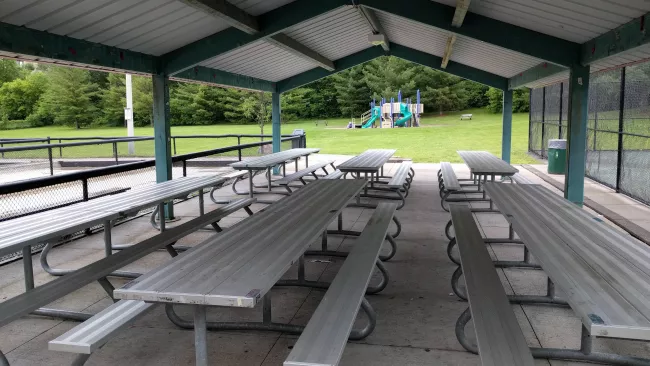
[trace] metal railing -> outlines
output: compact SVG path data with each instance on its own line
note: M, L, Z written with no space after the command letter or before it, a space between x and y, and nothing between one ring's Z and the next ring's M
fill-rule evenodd
M143 137L57 137L18 139L0 139L0 173L4 168L16 172L29 169L33 174L38 168L41 174L48 174L52 176L60 172L56 168L63 164L69 163L67 166L84 167L82 159L88 160L93 157L93 166L117 165L129 159L132 161L154 156L154 137L145 136ZM172 154L177 156L178 150L178 140L204 140L223 141L223 147L239 145L255 141L263 141L272 139L272 135L238 134L227 134L223 135L185 135L171 136ZM192 143L187 145L183 150L191 152L200 151L194 147L201 144ZM238 160L242 160L242 151L239 149ZM293 135L282 135L283 139ZM60 165L54 164L58 158ZM61 142L63 141L79 141L77 142ZM96 159L105 159L100 162ZM300 142L303 146L305 141Z
M91 169L11 182L0 185L0 221L44 211L122 191L141 185L155 182L155 160L150 158ZM213 173L215 168L224 168L230 162L241 160L243 156L257 156L271 152L272 140L252 142L172 156L172 177L188 176L193 168L197 172L209 170ZM282 137L282 150L306 146L305 135ZM244 137L265 138L268 136L252 135L232 135L240 140ZM51 163L52 149L56 149L58 144L49 144L48 154ZM22 152L30 146L4 148ZM84 143L72 143L65 145L84 146ZM190 138L189 135L177 138ZM126 139L127 142L134 139ZM108 141L112 144L116 141ZM153 138L143 138L148 140Z

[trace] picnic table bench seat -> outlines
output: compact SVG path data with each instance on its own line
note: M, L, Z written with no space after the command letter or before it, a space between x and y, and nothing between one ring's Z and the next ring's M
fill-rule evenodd
M339 178L343 177L344 173L337 169L336 170L321 178L322 179L326 179L330 180L334 179L341 179Z
M405 199L409 193L414 174L411 161L404 161L399 164L392 177L384 184L378 180L380 176L371 177L368 189L393 193L396 195L372 194L364 193L364 197L381 199L400 200L401 202L398 207L398 210L404 207L406 202Z
M441 162L439 172L438 170L439 191L441 206L445 211L449 212L448 207L444 204L452 202L481 202L490 201L489 198L471 197L454 198L450 197L453 194L465 194L480 193L476 190L466 190L462 187L469 185L474 185L472 184L467 184L465 185L461 184L461 180L456 175L451 164L448 162Z
M593 338L600 337L645 341L650 341L650 248L645 244L618 230L608 223L541 185L533 184L508 184L487 182L485 189L547 276L547 292L545 296L522 294L510 297L511 301L524 304L545 304L569 306L582 323L582 332L580 349L566 349L532 348L533 357L581 361L619 365L650 365L650 359L613 353L595 352L593 348ZM556 295L556 287L561 290L561 296Z
M334 160L330 160L328 161L322 162L315 164L309 166L303 169L283 177L272 182L275 185L283 186L289 193L293 193L291 189L290 184L296 181L300 181L304 185L308 184L304 177L311 175L315 180L320 178L316 173L320 168L326 175L330 173L325 169L329 165L333 166Z
M534 360L501 282L468 205L461 203L453 203L449 205L460 254L462 272L465 278L466 289L469 305L468 309L463 312L457 321L456 334L460 344L469 351L478 354L483 365L490 366L530 366L534 365ZM473 321L477 345L472 344L465 336L465 325L471 320Z
M377 207L357 241L354 247L343 264L288 357L284 362L285 366L311 365L316 366L333 366L338 365L356 319L360 306L370 316L370 321L367 327L356 333L354 338L359 339L369 335L374 328L374 312L364 297L369 283L391 220L396 209L396 203L382 202Z
M26 305L29 301L30 308L47 304L52 301L53 294L58 294L56 298L66 295L70 292L97 279L103 279L110 268L120 268L160 248L167 248L172 256L177 256L172 246L179 239L196 231L206 225L216 222L238 210L249 206L255 202L256 198L243 198L173 228L167 230L153 237L69 274L27 293L18 296L18 303ZM53 340L49 342L49 350L54 351L77 353L81 355L77 360L79 365L86 361L91 353L108 341L113 335L149 310L153 304L135 300L120 300ZM13 320L16 316L6 319L0 316L0 325L7 321ZM76 283L77 287L65 286L69 283ZM32 304L36 295L36 304ZM4 310L1 304L0 311ZM8 301L17 301L13 299Z
M534 184L532 181L525 177L520 173L517 173L510 177L510 178L513 183L520 184Z

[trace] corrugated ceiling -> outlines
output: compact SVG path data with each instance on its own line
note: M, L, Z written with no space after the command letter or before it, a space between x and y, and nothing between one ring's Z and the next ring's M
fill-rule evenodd
M481 15L574 42L583 43L595 37L645 14L650 11L650 1L642 0L477 0L470 3L469 11ZM457 0L431 0L455 7Z
M229 72L258 78L270 81L278 81L316 67L313 63L297 56L281 48L261 40L204 62L200 65Z
M459 35L457 35L450 60L505 77L511 77L544 61L542 60ZM405 46L440 57L444 55L447 40L450 33L440 29L432 27L388 13L376 12L391 42Z

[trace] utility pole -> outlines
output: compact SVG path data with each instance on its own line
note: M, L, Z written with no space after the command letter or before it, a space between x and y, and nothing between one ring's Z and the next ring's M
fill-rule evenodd
M127 133L128 137L133 137L134 135L133 107L132 94L132 79L131 74L126 74L126 99L125 118L127 126ZM135 155L135 149L134 142L130 141L128 144L128 155Z

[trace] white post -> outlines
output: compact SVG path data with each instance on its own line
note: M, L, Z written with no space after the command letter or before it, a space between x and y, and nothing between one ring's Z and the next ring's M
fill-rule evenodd
M125 118L127 125L127 133L128 137L133 137L134 135L133 107L132 94L132 83L131 74L126 74L126 99ZM135 149L134 142L128 142L128 151L129 155L135 155Z

